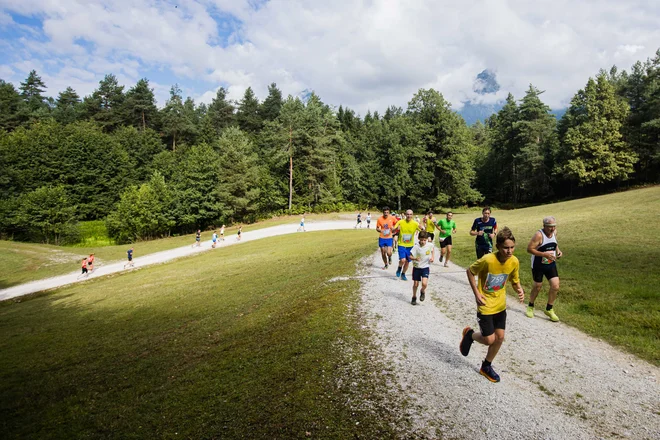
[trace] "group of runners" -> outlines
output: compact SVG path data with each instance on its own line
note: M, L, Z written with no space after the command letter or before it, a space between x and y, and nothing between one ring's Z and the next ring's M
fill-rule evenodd
M464 327L459 347L462 355L467 356L474 341L487 346L488 350L479 372L492 382L499 382L501 377L493 370L492 363L503 342L506 324L506 285L509 281L517 293L520 302L524 303L525 293L519 278L519 260L513 255L516 243L513 233L507 226L499 230L489 207L484 207L481 217L474 219L469 235L475 236L475 249L477 260L468 267L466 274L477 304L478 332L468 326ZM376 226L384 271L392 264L392 253L395 241L398 242L398 261L396 277L407 282L406 271L413 262L412 278L413 282L411 305L417 305L417 293L419 288L419 301L425 300L431 264L435 262L435 250L434 239L437 231L441 250L440 261L447 267L451 255L452 237L456 232L456 224L453 220L453 212L448 212L445 219L436 220L432 212L428 212L420 222L413 219L413 210L406 210L404 219L398 219L392 215L388 207L384 207L382 216L378 218ZM545 314L552 322L560 321L553 308L559 289L559 279L556 262L563 255L557 244L556 219L551 216L543 218L543 227L535 232L528 244L527 251L531 256L531 265L533 284L525 314L529 319L534 317L535 301L542 287L543 278L547 279L550 285Z
M357 216L357 220L356 224L353 228L362 228L362 213L358 211ZM371 215L369 211L366 216L366 219L367 229L370 229L371 219Z
M79 277L87 276L94 271L94 263L95 257L94 253L90 253L89 257L86 257L82 258L81 265L81 269L82 273Z

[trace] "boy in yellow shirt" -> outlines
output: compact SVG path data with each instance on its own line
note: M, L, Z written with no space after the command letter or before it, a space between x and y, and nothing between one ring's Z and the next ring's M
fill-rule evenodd
M504 227L496 236L496 253L486 254L471 265L466 272L471 287L478 307L477 318L481 332L476 332L468 326L464 328L463 335L459 348L463 356L468 356L473 340L488 346L488 351L486 357L481 366L480 373L492 382L500 382L500 377L493 369L491 364L498 352L504 340L506 317L506 283L510 280L519 297L520 302L524 302L524 292L519 280L519 261L513 254L515 247L515 238L508 227ZM479 285L475 282L475 275L478 275Z

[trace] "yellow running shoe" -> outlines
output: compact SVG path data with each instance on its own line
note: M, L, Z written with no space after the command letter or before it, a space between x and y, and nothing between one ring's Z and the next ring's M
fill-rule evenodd
M527 306L527 308L525 314L528 318L533 318L534 316L534 307L532 306Z
M550 309L552 310L548 310L544 311L545 315L549 317L549 319L553 322L559 322L559 319L554 310L555 309Z

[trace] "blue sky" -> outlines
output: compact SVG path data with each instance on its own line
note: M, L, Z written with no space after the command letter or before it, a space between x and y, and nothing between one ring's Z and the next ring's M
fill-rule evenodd
M281 0L261 1L249 0L0 0L0 78L18 85L33 68L43 77L51 96L71 86L82 96L92 93L106 73L113 73L128 90L142 77L148 78L162 107L174 82L198 102L209 102L220 85L228 89L230 97L239 100L249 85L261 99L266 98L268 85L274 81L285 94L297 94L306 89L314 89L327 104L348 106L363 114L368 110L384 111L390 104L404 107L418 88L436 88L458 109L464 100L497 100L511 93L520 98L530 83L545 91L543 98L552 108L564 107L579 88L601 68L609 69L613 64L627 70L635 61L653 57L660 44L660 2L633 1L568 1L477 0L470 2L426 0L355 0L315 1ZM478 97L473 90L475 75L487 68L496 72L502 89L496 94Z

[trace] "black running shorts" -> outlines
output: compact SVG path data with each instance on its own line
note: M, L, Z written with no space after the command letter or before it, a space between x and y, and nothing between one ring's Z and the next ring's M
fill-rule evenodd
M488 315L484 315L480 313L477 313L477 318L482 336L489 336L493 334L496 329L500 329L504 330L506 323L506 310L505 310L496 314Z
M443 248L447 247L452 245L452 237L451 235L445 238L443 239L445 240L440 241L440 247Z
M549 280L553 278L558 277L558 273L556 264L552 264L548 265L543 265L539 268L533 268L532 273L534 282L539 283L543 281L544 276Z

